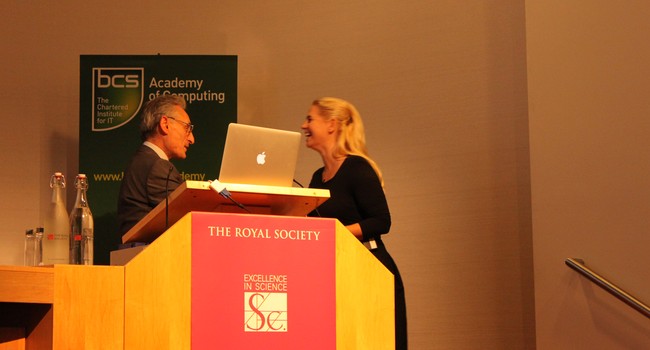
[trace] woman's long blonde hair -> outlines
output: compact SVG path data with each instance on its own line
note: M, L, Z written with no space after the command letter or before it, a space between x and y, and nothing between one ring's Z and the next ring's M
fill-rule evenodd
M337 145L333 151L332 157L338 158L350 155L354 155L362 157L368 161L376 173L382 186L384 186L383 176L376 162L370 158L367 150L363 123L359 113L355 107L350 103L342 99L330 97L323 97L312 102L312 105L318 108L321 115L327 119L337 119L339 126L339 135L337 141Z

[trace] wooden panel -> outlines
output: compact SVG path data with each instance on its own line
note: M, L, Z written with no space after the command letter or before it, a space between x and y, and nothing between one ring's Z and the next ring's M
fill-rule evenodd
M12 328L4 327L0 327L0 350L25 350L25 329L16 327Z
M53 335L52 326L53 322L52 317L52 304L26 303L12 303L4 302L0 304L0 327L4 327L8 329L18 328L23 330L25 341L25 348L41 350L46 349L52 349L52 341ZM9 330L10 334L4 334L12 338L16 334ZM8 339L2 339L0 343L4 343ZM0 335L0 338L4 336Z
M40 310L40 311L30 314L29 316L32 320L26 328L26 345L25 349L30 350L34 350L53 349L53 307L50 305L38 305Z
M52 349L52 305L54 298L54 268L48 267L2 266L0 270L0 323L5 327L0 332L0 349L11 349L15 348L22 349ZM22 339L16 338L19 328L23 334Z
M125 349L190 349L191 331L191 215L186 215L125 266L125 307Z
M12 266L2 266L0 269L0 302L46 303L53 303L54 272L51 267L34 267Z
M124 268L116 266L90 266L68 265L55 265L55 278L56 288L54 292L54 349L123 349L124 301Z
M337 221L336 238L336 295L337 349L394 349L395 340L394 327L394 281L392 273L385 268L341 223Z

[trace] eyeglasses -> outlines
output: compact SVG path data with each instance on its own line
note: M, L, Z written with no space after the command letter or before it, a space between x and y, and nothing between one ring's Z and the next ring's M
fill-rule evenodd
M169 119L171 119L183 124L188 135L193 132L194 126L194 125L177 119L173 117L169 116L166 117Z

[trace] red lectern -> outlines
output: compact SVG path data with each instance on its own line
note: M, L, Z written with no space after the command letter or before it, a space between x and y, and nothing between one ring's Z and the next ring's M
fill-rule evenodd
M181 187L169 203L168 213L187 213L125 265L125 301L124 344L127 349L394 349L393 277L356 238L336 220L289 216L188 211L207 202L221 201L217 193ZM263 201L269 204L262 211L307 211L324 197L309 195L297 200L303 193L272 193L280 190L257 188L258 194L235 191L230 190L244 205L264 208ZM156 237L155 230L127 233L125 241L142 241L142 237ZM161 221L161 211L150 215L150 221ZM159 224L143 222L140 228L153 227ZM191 201L189 197L203 199Z

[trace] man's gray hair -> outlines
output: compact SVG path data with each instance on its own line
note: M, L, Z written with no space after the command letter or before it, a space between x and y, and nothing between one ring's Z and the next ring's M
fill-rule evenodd
M172 95L168 94L157 97L147 102L141 112L141 117L140 130L142 139L146 140L156 132L159 123L163 115L172 116L168 114L173 112L175 106L180 106L184 111L186 108L186 102L183 97L176 95Z

